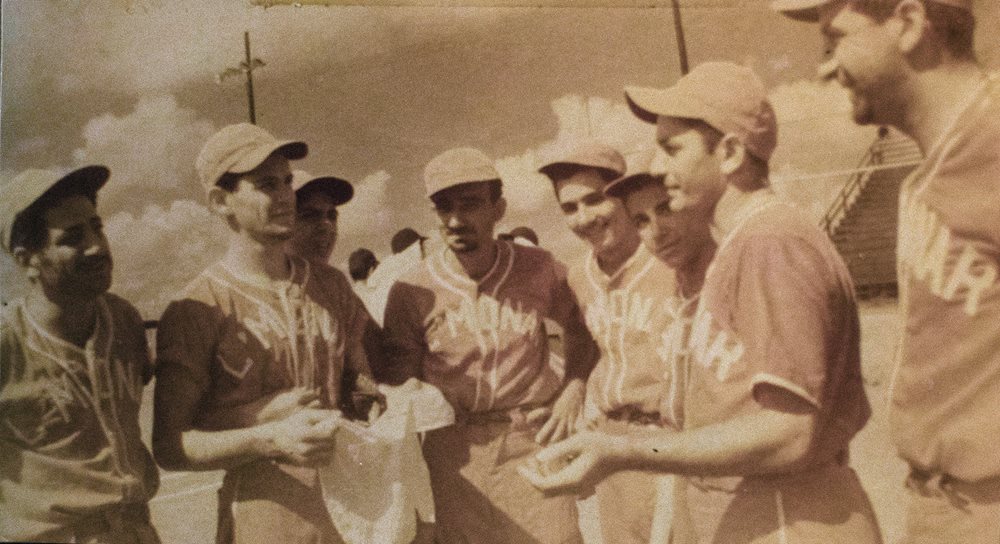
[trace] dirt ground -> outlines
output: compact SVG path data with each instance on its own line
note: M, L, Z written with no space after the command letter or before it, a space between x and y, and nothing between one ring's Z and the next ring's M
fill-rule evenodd
M891 544L899 538L903 520L903 492L902 483L906 473L905 465L896 457L888 437L885 406L887 386L891 372L892 357L897 340L895 301L865 302L861 309L862 331L862 358L866 387L874 413L868 424L852 442L851 461L872 501L881 524L886 543ZM216 514L216 491L221 480L221 473L177 473L163 472L160 492L151 504L153 520L165 544L188 544L214 541ZM581 503L581 526L588 544L600 544L596 514L589 500ZM141 417L148 441L152 401L151 387L147 389Z

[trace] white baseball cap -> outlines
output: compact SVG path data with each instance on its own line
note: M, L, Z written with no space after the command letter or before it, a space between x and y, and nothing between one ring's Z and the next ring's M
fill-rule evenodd
M207 140L195 161L195 166L201 181L206 191L215 186L225 173L240 174L250 172L261 164L272 154L278 152L290 160L302 159L308 152L308 145L302 141L286 140L279 140L261 127L248 123L227 125L214 134Z
M499 180L501 175L496 171L493 161L483 152L473 148L464 147L448 150L432 159L426 166L424 172L424 179L428 198L445 189L466 183Z
M636 116L649 123L655 123L658 116L701 120L720 131L737 135L750 152L765 161L769 160L777 142L777 125L774 111L768 100L765 86L751 69L728 62L708 62L699 65L682 77L671 87L664 89L636 87L626 87L625 92L629 105Z
M771 4L771 8L793 19L808 22L818 22L819 18L819 8L824 5L831 3L839 0L772 0ZM966 10L972 12L972 0L930 0L936 3Z
M594 168L606 173L608 179L614 179L623 175L626 170L626 162L621 153L609 145L593 140L578 140L554 150L538 171L552 179L554 174L560 167L575 166Z

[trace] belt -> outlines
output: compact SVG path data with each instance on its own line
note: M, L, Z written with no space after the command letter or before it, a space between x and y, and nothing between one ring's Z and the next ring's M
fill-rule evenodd
M912 466L905 484L907 488L924 497L947 499L954 507L965 510L970 503L995 503L1000 502L1000 477L972 482L961 480L949 474L938 471L924 470Z
M639 424L640 425L650 425L663 426L661 417L659 413L647 413L634 406L624 406L607 413L607 417L612 420Z
M147 503L129 503L113 505L102 511L93 514L69 525L61 532L71 539L78 540L85 540L90 537L111 533L124 533L127 526L132 525L148 525L150 521L150 511Z
M540 407L539 405L528 405L526 406L519 406L505 410L498 410L478 412L456 412L456 425L468 425L483 426L493 424L510 424L517 427L528 427L527 414Z

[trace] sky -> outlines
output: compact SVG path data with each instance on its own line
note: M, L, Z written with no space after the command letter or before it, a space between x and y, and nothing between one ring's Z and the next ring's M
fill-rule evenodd
M433 156L452 147L474 146L495 158L510 206L498 231L526 224L539 232L543 245L568 262L585 250L563 224L550 187L535 171L540 154L568 139L591 135L629 152L653 145L651 127L638 122L623 105L623 85L669 86L680 76L672 14L668 7L541 8L322 6L259 6L248 0L10 0L2 3L2 78L0 92L0 172L5 180L28 167L67 169L97 162L111 167L112 177L99 199L116 262L114 290L132 300L148 318L155 318L172 296L225 249L227 232L222 222L207 211L192 163L202 144L218 128L247 118L245 84L239 77L216 82L218 74L243 59L243 31L250 31L253 55L266 64L254 73L258 123L280 137L309 142L310 155L295 166L317 174L334 174L354 182L357 197L341 210L341 237L332 262L340 266L352 250L363 245L384 256L392 233L407 225L429 234L435 223L422 188L422 168ZM772 161L777 188L819 216L843 179L795 181L794 176L854 167L875 134L850 122L848 97L836 87L812 80L822 49L817 29L770 13L764 0L680 0L691 65L710 60L728 60L753 67L767 84L779 119L779 146ZM1000 67L1000 51L995 36L980 31L979 55L990 68ZM1000 2L975 0L981 28L1000 22ZM20 292L10 260L2 259L2 297L6 300Z

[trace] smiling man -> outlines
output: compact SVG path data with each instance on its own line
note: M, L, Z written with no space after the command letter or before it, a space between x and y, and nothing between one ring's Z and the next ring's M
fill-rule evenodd
M668 337L681 342L684 336L673 334L673 327L680 325L684 302L676 297L675 272L641 246L639 236L619 198L604 193L609 183L625 174L626 160L617 150L597 141L579 141L559 150L539 171L550 179L567 227L590 248L570 270L569 282L580 303L589 330L602 352L587 384L587 400L596 413L589 417L588 425L615 436L642 436L651 428L680 429L679 413L661 408L677 406L669 397L678 395L676 345L662 347ZM642 472L622 471L602 480L596 488L603 541L646 543L669 531L670 518L662 513L671 511L672 479L652 477Z
M341 542L325 507L316 467L330 457L339 420L338 407L344 373L371 376L363 341L370 318L342 275L331 274L327 266L285 254L285 245L292 236L297 211L289 161L307 155L304 142L278 140L257 125L239 124L225 127L208 139L195 163L212 211L226 221L230 235L229 249L220 261L202 272L164 312L157 335L157 367L153 443L157 460L168 470L227 470L220 494L218 537L219 542L278 542L328 544Z
M425 261L402 277L391 290L385 313L385 329L393 360L402 376L414 375L440 388L457 413L457 424L427 433L423 451L431 471L439 543L581 542L574 497L547 497L516 475L516 468L539 449L539 444L567 437L581 415L585 383L596 353L566 279L566 270L542 249L495 240L494 227L506 210L500 177L489 158L477 149L459 148L442 153L427 164L424 177L428 194L440 223L443 246L431 247ZM551 364L544 319L554 319L565 330L565 377Z
M142 319L129 303L107 292L112 282L112 258L96 206L97 194L110 177L104 166L86 166L64 175L42 170L26 170L7 184L1 194L3 247L13 255L28 281L27 296L3 309L0 331L0 538L5 541L86 542L106 544L154 544L160 541L150 523L147 502L156 492L159 480L156 467L141 440L138 418L143 386L153 376Z
M901 185L897 256L902 340L891 385L889 410L890 432L900 455L912 468L906 484L909 497L904 543L992 543L1000 541L1000 461L993 438L1000 435L1000 418L995 416L1000 396L1000 248L1000 83L977 63L973 47L974 19L971 0L884 0L880 2L781 0L772 5L795 19L819 22L830 57L820 68L820 76L837 81L850 92L856 123L892 125L916 140L926 158Z
M666 168L682 196L680 206L700 209L702 221L711 220L719 248L707 271L688 339L682 431L629 441L597 433L577 435L540 453L536 470L524 469L524 474L543 489L573 488L623 468L684 474L691 535L674 535L683 543L778 544L797 542L880 543L881 539L871 506L847 460L849 442L871 414L860 377L859 326L852 285L845 266L827 236L797 210L776 198L768 183L768 161L776 144L777 124L763 85L751 70L728 63L704 63L667 89L626 88L626 94L637 117L657 125L657 141L666 154Z

